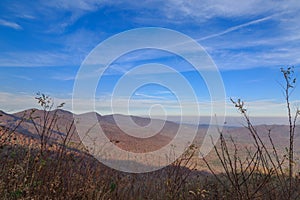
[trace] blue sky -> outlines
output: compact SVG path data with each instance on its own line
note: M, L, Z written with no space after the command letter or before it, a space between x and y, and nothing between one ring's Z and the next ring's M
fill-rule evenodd
M74 81L81 64L91 51L101 42L116 34L133 28L152 27L161 27L171 29L187 35L195 40L204 47L220 71L226 92L227 110L227 115L238 115L229 102L229 97L240 98L246 101L252 116L280 116L286 113L283 104L284 100L280 84L283 80L280 74L280 67L295 65L296 75L299 75L300 55L300 4L297 0L275 1L252 0L239 2L234 0L190 1L179 0L151 1L107 1L61 0L47 1L37 0L33 1L1 0L0 6L0 109L9 112L13 112L35 106L34 94L39 91L47 93L54 97L56 102L67 102L66 109L71 109L71 101ZM132 52L117 59L110 67L102 78L96 91L97 111L103 114L109 113L110 99L115 84L125 72L139 65L153 62L171 66L188 79L198 98L200 109L204 115L210 115L206 108L210 101L210 97L203 79L181 58L165 51L149 50ZM138 89L131 98L131 114L144 114L151 105L163 104L170 114L176 115L179 111L176 102L176 96L166 88L152 83ZM292 100L295 105L299 104L299 93L300 85L293 92ZM124 103L122 97L118 97L121 108ZM156 77L163 77L163 72L157 72ZM195 115L191 109L189 115ZM165 76L170 81L175 81ZM159 115L159 109L155 114Z

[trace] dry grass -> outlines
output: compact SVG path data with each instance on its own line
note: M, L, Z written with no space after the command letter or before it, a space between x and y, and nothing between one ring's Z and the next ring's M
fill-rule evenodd
M192 153L187 153L184 158L178 160L174 164L159 171L145 174L130 174L124 173L105 167L92 157L85 153L71 150L67 148L62 152L58 150L63 147L55 144L52 147L53 150L47 149L41 154L37 141L33 140L29 146L20 145L22 139L18 138L17 140L10 140L1 146L0 156L1 156L0 164L1 168L0 175L0 196L4 199L68 199L169 199L186 199L191 197L190 190L192 189L188 179L193 171L183 166L188 166Z
M0 158L0 195L3 199L247 199L246 195L239 198L235 198L237 190L233 186L225 173L217 173L218 180L211 174L193 170L196 164L192 161L196 149L194 145L179 159L169 166L158 171L144 174L130 174L117 171L104 166L92 157L81 151L75 151L59 144L51 144L41 155L40 150L39 140L27 138L17 134L11 134L15 136L1 145ZM275 175L269 176L258 171L253 171L251 177L247 182L247 188L240 186L240 193L245 194L250 191L254 192L261 183L267 179L268 181L260 187L254 199L281 199L282 192L280 188L273 187L277 184L280 185ZM239 172L231 173L230 177L234 177ZM237 180L242 182L245 174ZM295 191L300 191L298 185Z

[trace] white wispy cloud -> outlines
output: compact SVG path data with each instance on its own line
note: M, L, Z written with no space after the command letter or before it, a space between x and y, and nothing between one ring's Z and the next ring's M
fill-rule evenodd
M225 49L215 49L210 52L211 55L219 69L224 70L247 69L251 68L264 67L270 67L274 68L274 67L278 68L284 66L295 65L299 65L300 61L299 57L297 53L300 49L300 47L296 45L292 45L286 44L290 47L286 49L280 49L280 46L264 47L256 47L261 49L260 51L256 50L240 49L237 53L235 47L233 50L224 48Z
M22 30L23 29L18 23L5 20L1 19L0 20L0 25L3 26L9 27L17 30Z
M161 6L164 11L168 14L169 18L183 18L180 16L185 16L186 18L193 19L196 21L201 22L209 20L214 17L224 17L229 18L244 17L248 16L249 17L258 16L264 14L275 12L282 12L282 11L299 9L300 6L297 0L277 1L252 0L246 1L224 0L218 0L202 1L200 2L196 0L184 1L186 0L168 0L166 4Z
M75 75L71 76L73 75L68 75L62 74L64 75L56 75L51 77L51 79L53 79L63 81L71 81L75 80L76 76Z
M156 94L159 95L171 95L174 94L170 91L156 91Z
M143 93L137 92L136 91L134 95L140 97L150 99L165 99L167 98L162 96L156 95L151 95Z
M209 39L223 35L240 29L247 27L251 25L257 24L271 19L273 18L273 15L270 16L254 20L251 21L237 26L234 26L225 30L221 32L206 36L199 39L195 39L198 41L201 41Z
M12 66L19 67L32 67L55 66L80 66L81 63L92 49L100 42L101 34L100 32L95 32L89 31L85 29L80 29L75 32L70 34L65 34L51 39L51 43L61 47L47 50L43 50L25 51L20 50L10 51L12 50L3 51L0 56L0 67L3 66L8 67ZM49 41L44 41L47 43Z
M186 31L185 27L188 25L195 27L195 31L186 30L195 38L199 38L199 42L204 44L221 69L233 69L248 68L262 66L268 66L280 63L284 64L288 63L299 63L299 56L294 53L299 50L297 46L300 40L299 32L300 26L298 22L300 6L297 0L277 1L273 1L253 0L240 2L232 0L225 0L201 1L193 0L189 1L181 0L153 1L145 1L142 3L135 1L101 1L93 0L89 1L81 0L69 1L57 0L55 1L38 1L34 3L18 3L14 2L10 8L8 8L13 15L9 16L10 21L0 19L0 25L10 27L18 30L22 29L21 25L12 21L18 21L18 19L34 20L43 26L34 31L42 32L41 37L47 44L49 39L46 34L60 33L58 37L51 37L51 42L61 46L59 51L55 50L51 53L39 52L33 52L15 53L4 52L0 58L1 66L41 66L74 64L79 65L92 48L94 47L106 37L105 32L94 33L90 31L81 29L70 33L65 33L65 28L72 25L88 13L100 11L106 7L116 8L121 7L125 10L132 11L132 10L143 11L143 15L132 16L132 20L136 22L140 26L153 25L168 27L174 23L179 31ZM231 20L236 24L237 21L246 22L239 25L228 28L222 31L213 23L208 23L215 18L223 18ZM127 58L118 68L122 72L126 71L126 62L130 63L141 59L158 58L162 55L149 55L145 54L138 57ZM270 32L275 32L272 36L265 37L261 27L256 29L254 26L271 22L277 26L269 28ZM231 51L237 49L258 48L265 49L265 52L257 52ZM280 52L275 50L281 48L286 45L289 50ZM206 36L201 32L209 25L211 31L205 31ZM252 31L245 32L237 30L245 30L252 27ZM271 60L267 55L275 55ZM117 72L118 66L114 66ZM259 64L257 59L261 59ZM169 38L161 38L164 40Z
M12 76L19 79L28 80L26 81L30 81L33 79L27 76L19 75L14 75Z
M65 52L39 51L34 51L32 52L26 51L20 52L22 51L16 51L14 52L3 52L0 56L0 67L34 67L55 66L63 66L78 65L80 62L79 58Z

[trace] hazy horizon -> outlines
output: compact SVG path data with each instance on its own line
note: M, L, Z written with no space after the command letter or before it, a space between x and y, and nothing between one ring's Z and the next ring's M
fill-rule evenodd
M178 115L173 115L163 116L155 115L151 116L147 115L133 115L121 113L106 113L104 114L100 112L94 111L78 113L73 113L72 110L69 110L61 109L70 112L74 114L79 115L88 113L92 112L96 112L102 116L111 115L119 115L134 116L153 119L158 119L171 121L173 122L194 125L223 125L221 124L216 122L216 117L206 116L187 116L182 119L185 119L181 121L182 116ZM250 117L251 121L253 125L288 125L288 118L285 116L275 116L277 117L268 116ZM242 115L238 115L240 116L227 116L225 117L225 121L224 126L233 126L240 127L246 125L245 121ZM0 111L2 111L9 114L13 114L24 111L30 109L34 109L32 108L26 108L28 109L11 112L9 112L0 109ZM36 106L35 109L40 109L40 108ZM200 118L199 122L195 121ZM164 118L167 117L166 119Z

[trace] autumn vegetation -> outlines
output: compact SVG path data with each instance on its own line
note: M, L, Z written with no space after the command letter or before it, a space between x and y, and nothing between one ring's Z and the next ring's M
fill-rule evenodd
M210 154L217 160L218 164L212 163L210 157L205 157L199 163L194 161L198 158L199 149L196 144L192 144L181 157L169 166L154 172L139 174L133 174L122 172L106 167L91 156L80 142L74 143L71 139L76 133L73 122L65 125L64 134L55 141L51 139L60 117L57 113L58 108L63 108L63 104L55 106L52 99L48 96L43 94L38 94L36 99L41 108L42 116L36 117L34 109L20 117L14 128L1 125L0 130L0 199L173 199L235 199L240 200L249 199L300 199L300 181L297 170L294 143L297 119L300 113L298 109L294 111L291 104L290 95L296 84L293 66L281 70L284 79L283 88L287 111L288 132L289 140L286 152L282 154L273 141L272 130L268 130L268 141L262 140L260 135L251 121L243 101L231 99L232 103L243 116L250 138L248 147L241 147L233 137L227 137L221 130L219 141ZM32 123L38 137L28 137L20 133L18 126L25 121ZM205 164L207 170L198 170L198 163Z

